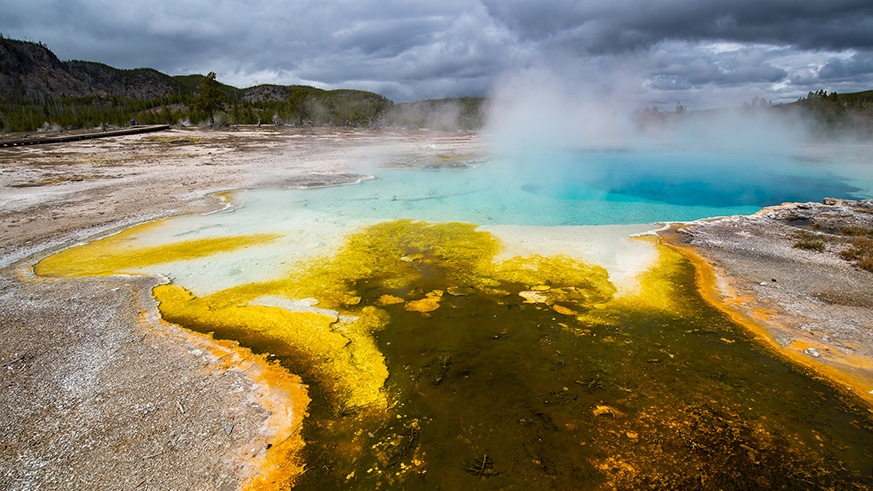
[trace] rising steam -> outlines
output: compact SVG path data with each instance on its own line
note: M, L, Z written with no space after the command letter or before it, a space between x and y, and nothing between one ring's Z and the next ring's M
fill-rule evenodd
M490 97L486 129L490 135L497 153L527 152L536 149L619 148L676 147L735 151L778 152L794 152L809 139L809 126L787 111L775 111L769 108L733 109L682 112L679 106L644 112L645 104L640 96L641 81L632 76L605 83L602 77L622 77L614 72L593 74L597 83L569 79L550 69L531 69L505 77L496 87Z

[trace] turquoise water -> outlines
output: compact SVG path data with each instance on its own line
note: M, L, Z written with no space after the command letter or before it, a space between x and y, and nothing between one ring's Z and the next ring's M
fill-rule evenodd
M244 193L243 200L264 200L271 206L300 208L352 219L388 219L405 218L438 222L454 220L487 225L598 225L688 221L706 217L754 213L762 207L793 201L819 201L825 197L865 198L855 176L833 172L839 167L825 162L811 163L780 156L669 151L579 151L542 153L480 163L464 170L377 169L372 172L377 178L355 185L279 193L263 191Z

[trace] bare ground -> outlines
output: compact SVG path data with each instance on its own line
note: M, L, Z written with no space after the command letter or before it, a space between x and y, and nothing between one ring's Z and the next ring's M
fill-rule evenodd
M839 255L852 246L853 236L848 232L873 234L873 200L860 201L827 199L822 203L790 203L764 209L755 215L707 219L679 228L674 243L689 246L712 267L716 277L719 300L730 309L747 317L757 325L763 338L778 352L829 377L845 390L873 402L873 274ZM796 247L801 242L820 245L822 249Z
M246 128L219 132L186 129L54 145L0 149L0 378L0 489L239 489L253 476L252 462L265 455L271 415L256 379L246 370L224 367L209 340L160 323L154 316L155 306L149 292L159 279L146 277L55 281L34 278L29 267L44 256L74 244L156 218L207 211L223 205L209 194L237 188L305 186L357 180L366 167L419 158L439 160L482 151L477 136L426 132L379 132L348 130Z

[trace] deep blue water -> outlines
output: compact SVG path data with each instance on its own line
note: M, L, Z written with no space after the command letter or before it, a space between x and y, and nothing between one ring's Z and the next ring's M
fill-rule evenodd
M761 207L791 201L819 201L826 197L850 197L861 190L829 172L826 165L814 166L782 157L747 155L719 155L696 153L641 153L637 152L557 154L550 163L551 172L531 176L531 182L522 187L529 192L563 200L584 200L590 198L592 189L606 193L609 200L650 202L692 207L704 206L718 208L747 207Z

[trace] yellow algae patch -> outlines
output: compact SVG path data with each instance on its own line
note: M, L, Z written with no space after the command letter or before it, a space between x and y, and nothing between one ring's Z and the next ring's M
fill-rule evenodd
M679 278L684 277L684 269L688 266L682 254L657 243L658 258L654 266L638 277L640 285L640 291L638 295L629 297L627 301L644 308L660 310L666 312L678 314L683 313L686 309L681 300L683 296L680 291ZM638 240L649 240L653 242L658 242L656 237L646 237Z
M290 296L299 296L302 291L318 292L320 300L331 306L337 306L343 303L358 282L366 281L370 286L388 290L397 290L406 288L426 274L440 275L461 283L468 281L476 270L489 263L499 249L499 244L490 233L476 231L476 225L456 222L434 224L409 220L398 220L376 224L349 236L340 252L335 256L319 264L307 263Z
M560 314L569 316L578 314L578 313L566 307L561 306L556 304L551 306L554 311Z
M555 290L564 287L571 287L588 292L591 296L586 301L593 303L599 303L609 300L614 294L617 289L609 282L606 270L599 266L590 265L563 255L547 256L534 255L527 257L514 257L493 265L492 271L486 271L499 281L524 284L528 290L535 290L548 297L555 295Z
M490 233L477 231L477 225L462 223L432 223L399 220L375 224L349 236L336 254L298 264L283 279L234 287L200 298L177 286L162 286L154 290L162 313L167 319L201 331L215 331L223 337L238 339L249 345L261 343L277 354L299 357L341 406L386 406L382 388L388 374L384 359L375 344L372 333L388 323L388 313L381 308L406 302L403 309L425 313L438 309L446 291L453 295L481 293L491 295L517 293L523 288L537 288L537 294L547 297L549 305L559 302L568 305L566 312L583 311L610 299L615 291L604 269L561 256L551 257L534 256L494 262L501 245ZM316 299L320 308L337 312L340 318L313 311L295 312L281 308L256 305L255 299L275 296L290 300Z
M437 310L440 306L440 301L443 295L443 291L435 290L435 291L428 293L425 298L407 302L404 308L408 311L413 311L425 313Z
M406 302L404 299L396 296L386 294L381 296L380 296L378 300L376 301L376 305L383 306L393 305Z
M296 355L309 365L325 385L342 404L349 406L385 405L385 396L381 390L388 373L383 358L369 333L385 323L384 314L374 307L361 309L357 319L347 319L337 322L330 316L315 312L293 312L280 308L246 304L246 297L236 297L237 303L228 298L228 290L215 295L198 298L183 288L173 285L164 285L154 288L155 298L159 301L161 314L166 320L201 331L216 331L239 340L266 342L274 353L280 356Z
M476 292L507 295L509 290L535 289L553 302L563 301L586 307L609 300L616 291L605 270L564 256L545 257L541 256L517 257L502 261L494 261L501 248L499 241L490 233L477 230L477 225L457 222L431 223L408 220L398 220L376 224L349 236L336 256L302 264L288 281L274 283L271 288L289 298L316 297L326 308L342 310L350 305L350 299L358 300L360 287L381 290L383 297L374 304L384 306L389 299L402 298L416 283L433 281L440 284L439 295L435 290L425 297L407 302L411 310L427 311L437 309L443 290L452 295L468 295Z
M73 247L44 259L34 266L34 272L39 276L70 277L103 276L134 271L147 266L174 261L190 260L261 244L274 240L280 236L273 234L255 234L231 237L221 237L183 241L164 245L149 247L136 247L134 237L143 234L143 225L86 245Z
M668 247L655 243L658 256L656 262L646 271L635 278L640 286L636 290L613 298L608 302L596 304L595 308L581 313L576 319L586 325L596 324L618 326L617 317L629 313L640 313L647 315L656 312L679 317L693 315L688 304L682 300L687 298L687 292L683 291L688 265L683 255ZM649 240L656 242L655 238L645 237L638 240ZM555 301L567 299L556 298ZM556 309L560 313L564 313Z

